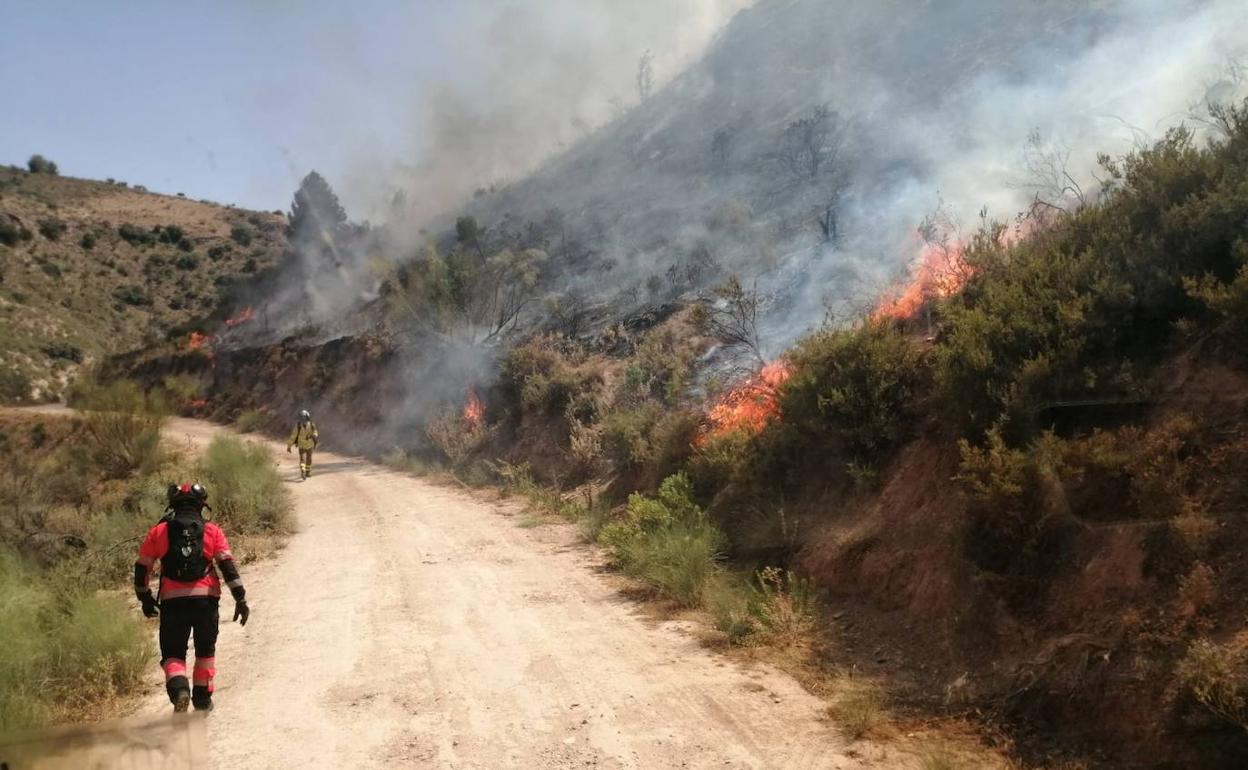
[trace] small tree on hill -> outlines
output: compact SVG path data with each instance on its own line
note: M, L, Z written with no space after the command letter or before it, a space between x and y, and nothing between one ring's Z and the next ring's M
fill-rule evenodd
M640 104L645 102L652 96L654 84L653 53L647 49L639 59L636 75L636 85Z
M59 171L56 163L47 159L40 154L34 154L29 159L27 163L28 168L31 173L39 174L58 175Z
M347 222L347 215L338 198L326 180L317 171L311 171L302 181L295 194L289 216L288 235L294 240L337 235Z

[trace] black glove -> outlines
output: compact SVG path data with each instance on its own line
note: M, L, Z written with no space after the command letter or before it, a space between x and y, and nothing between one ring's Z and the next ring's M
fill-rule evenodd
M292 449L291 445L288 445L286 451L287 453L291 453Z
M236 601L233 617L233 620L237 622L242 626L246 625L250 613L249 608L245 600L243 601Z
M148 618L154 618L158 616L159 612L159 606L157 602L150 592L136 595L141 604L143 615Z

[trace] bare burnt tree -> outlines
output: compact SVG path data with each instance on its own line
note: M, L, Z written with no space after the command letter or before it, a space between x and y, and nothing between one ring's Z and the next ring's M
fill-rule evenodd
M847 186L846 175L839 168L833 170L828 176L822 191L823 203L817 218L824 243L835 244L839 241L841 233L839 224L840 210L845 190Z
M652 94L654 85L653 54L648 48L639 59L635 79L639 102L644 104Z
M1034 129L1029 135L1024 154L1024 166L1028 176L1021 186L1033 194L1029 210L1030 216L1043 221L1057 215L1067 215L1086 205L1087 201L1084 190L1069 169L1071 150L1063 144L1048 146L1039 131Z
M761 302L755 286L748 290L744 288L738 277L734 275L713 290L713 300L705 319L705 329L708 334L718 340L727 347L747 353L760 365L765 364L758 329L758 319Z
M790 122L782 132L776 158L784 169L797 181L816 180L826 168L836 165L842 142L843 127L839 116L825 104L814 108L809 115Z
M711 157L713 167L718 171L722 171L727 167L732 151L732 133L726 128L720 128L713 134L711 145Z
M552 331L570 338L576 338L587 329L586 324L589 313L589 302L581 292L573 290L550 298L545 303L549 318L549 327Z

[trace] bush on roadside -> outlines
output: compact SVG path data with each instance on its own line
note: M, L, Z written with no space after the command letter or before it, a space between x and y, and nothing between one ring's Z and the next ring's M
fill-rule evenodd
M123 606L123 598L95 593L94 589L41 575L11 552L0 549L0 627L4 628L4 644L0 645L0 733L43 726L56 722L83 719L95 705L125 694L137 687L152 657L150 634L131 607Z
M167 415L166 405L158 395L145 393L133 382L119 381L105 386L82 384L76 393L77 401L75 405L82 415L84 445L104 474L112 479L152 473L158 468L161 460L160 431Z
M467 423L458 409L449 408L427 422L425 433L430 442L443 454L453 467L462 467L469 458L485 441L489 434L488 428L480 422Z
M289 497L267 448L260 444L225 435L218 435L209 444L199 461L200 475L209 492L214 515L223 522L227 532L246 534L285 533L291 530L291 506Z
M241 432L246 433L251 433L261 429L266 422L266 415L261 410L255 409L249 409L240 413L234 422L235 427Z
M818 610L818 601L814 584L790 571L767 567L755 573L750 581L725 573L718 575L708 583L704 591L705 603L716 627L725 634L731 644L765 643L789 646L806 640L815 629Z
M684 606L695 606L701 603L703 588L716 573L724 544L723 535L694 501L692 485L683 473L666 478L660 486L657 497L651 498L635 493L631 496L623 519L606 524L601 530L599 538L625 572L650 584L663 595Z
M823 330L803 339L789 356L791 376L781 385L779 404L786 423L809 436L812 445L824 446L830 440L843 446L852 459L865 463L875 462L894 449L910 434L917 412L915 401L928 379L927 368L914 344L891 322L870 322L853 330Z

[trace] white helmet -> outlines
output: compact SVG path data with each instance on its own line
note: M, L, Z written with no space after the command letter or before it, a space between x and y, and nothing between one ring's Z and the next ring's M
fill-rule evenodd
M300 412L300 419L304 421L308 421L311 419L311 415L309 411L305 409Z

